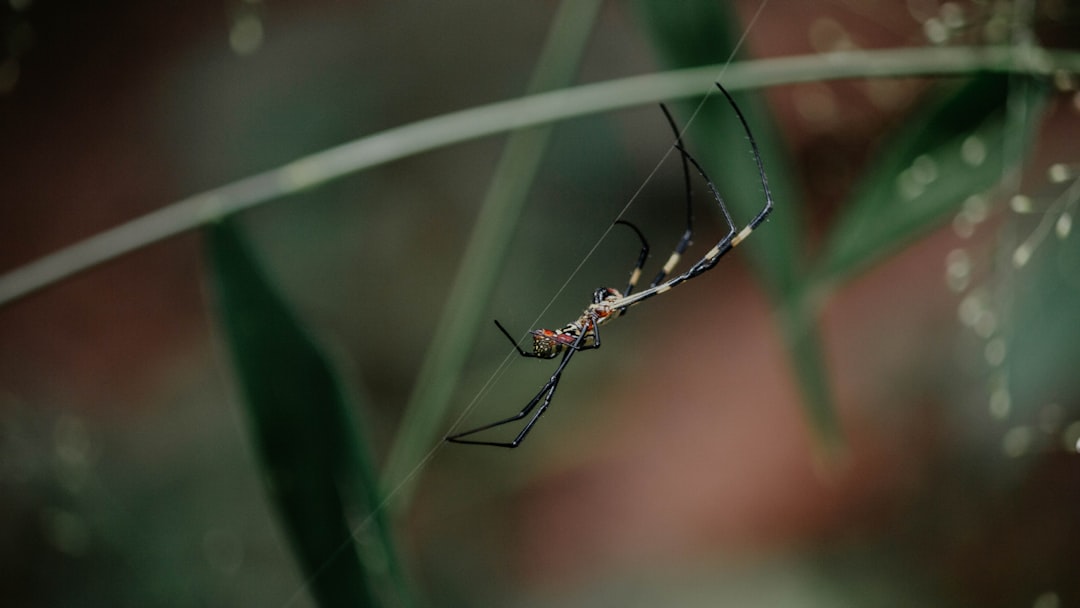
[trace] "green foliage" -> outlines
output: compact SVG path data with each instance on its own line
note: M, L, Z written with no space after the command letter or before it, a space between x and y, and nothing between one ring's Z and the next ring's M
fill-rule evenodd
M937 97L922 108L903 125L894 139L886 144L832 229L819 265L817 279L827 281L848 278L937 226L954 212L969 196L991 190L1021 161L1035 133L1037 121L1029 120L1018 130L1006 112L1010 94L1019 91L1019 98L1011 101L1023 107L1037 109L1046 95L1046 88L1034 82L1021 81L1002 75L984 74L958 84L946 83ZM1018 132L1021 140L1012 141Z
M781 136L765 112L761 97L743 94L737 96L758 141L777 205L767 224L746 242L756 273L772 297L796 378L801 388L806 415L824 446L832 450L841 440L816 318L826 295L839 284L935 228L969 197L991 189L1023 159L1038 123L1023 115L1019 123L1006 113L1007 101L1027 109L1038 107L1046 92L1041 86L1022 86L1011 76L985 73L958 85L944 84L938 98L914 115L870 167L860 187L838 217L820 259L806 265L805 228L798 201L802 198L792 182ZM673 69L720 62L734 55L743 25L714 2L691 0L676 3L642 0L635 3L660 55ZM708 167L745 167L746 146L734 145L744 137L736 120L723 104L705 104L695 117L696 132L710 134L701 154ZM748 218L760 204L760 187L751 171L727 171L715 177L738 218ZM1022 99L1007 99L1019 89Z
M782 139L760 94L741 93L737 96L758 141L777 205L771 219L742 247L771 299L804 400L806 417L826 448L841 442L817 317L829 292L941 224L970 196L990 190L1021 161L1036 129L1032 116L1046 92L1039 86L1019 86L1007 76L987 74L940 86L933 101L909 118L896 138L884 145L851 200L842 208L817 260L807 258L805 222ZM255 440L268 485L313 594L322 605L380 605L393 594L403 605L411 603L363 433L357 433L352 409L324 356L267 280L231 220L208 229L220 314L244 393ZM384 483L407 482L443 427L448 407L499 268L548 137L547 127L512 136L469 242L461 271L445 306L388 459ZM728 62L743 32L738 21L718 2L638 0L635 5L663 60L673 69ZM695 109L695 149L706 167L747 167L744 171L717 171L715 176L741 226L761 206L762 195L740 124L725 103L710 103ZM530 92L568 85L590 29L567 13L564 34L554 31ZM1033 110L1019 119L1005 110L1010 104ZM406 507L410 493L404 486L395 506ZM358 536L368 551L366 560L352 543ZM589 21L596 16L594 4L585 12ZM356 526L355 513L362 514L365 525Z
M272 285L234 221L229 218L207 228L208 251L219 316L242 391L254 446L261 464L264 483L281 518L311 593L322 606L381 606L380 597L390 592L401 595L399 602L408 605L399 565L362 433L357 432L353 404L320 349ZM370 548L369 561L385 565L377 575L364 565L352 541L357 538ZM360 516L367 524L353 529Z

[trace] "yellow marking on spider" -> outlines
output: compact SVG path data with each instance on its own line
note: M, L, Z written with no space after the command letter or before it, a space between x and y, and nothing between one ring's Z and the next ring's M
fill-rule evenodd
M629 283L632 285L636 285L641 275L641 268L635 268L631 276Z
M754 229L750 226L746 226L740 233L733 238L731 243L732 247L736 246L750 234Z
M681 257L679 253L673 253L663 267L663 271L665 275L670 274L677 264Z

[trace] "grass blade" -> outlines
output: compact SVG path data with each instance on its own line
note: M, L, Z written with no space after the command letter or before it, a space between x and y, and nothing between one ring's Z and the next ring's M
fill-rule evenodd
M268 280L233 219L211 225L207 231L208 252L218 315L241 388L251 433L268 493L275 506L311 593L321 606L377 606L381 588L391 585L400 597L405 590L386 521L379 515L376 483L344 389L316 344ZM372 576L360 560L347 514L370 513L381 564L389 564L389 583Z
M438 441L457 381L462 373L465 360L486 313L484 305L489 299L503 259L548 141L552 127L546 126L514 132L510 137L484 200L478 221L470 238L465 255L408 404L383 477L386 484L399 484L406 481L425 453ZM566 86L573 78L601 4L598 0L581 1L567 0L561 5L528 89L529 93ZM411 484L401 485L394 506L403 508L408 502Z

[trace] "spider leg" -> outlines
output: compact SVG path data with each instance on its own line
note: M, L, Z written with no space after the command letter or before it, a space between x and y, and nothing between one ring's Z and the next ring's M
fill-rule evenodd
M760 179L765 199L765 204L748 224L736 232L735 224L726 206L715 185L698 162L683 147L681 141L676 142L684 161L692 165L705 181L713 198L720 207L728 227L728 233L697 262L684 272L671 278L664 278L677 261L680 253L678 247L659 278L648 288L632 296L625 297L617 304L617 308L625 310L647 299L665 292L713 268L721 258L747 238L753 231L767 219L774 206L759 148L744 115L731 95L718 81L716 85L734 111L751 145L751 151Z
M445 437L448 442L473 445L484 445L508 448L514 448L518 447L540 417L546 410L550 403L561 376L561 371L554 375L520 412L512 416L470 430ZM542 404L512 441L506 442L466 439L465 437L490 429L521 420L527 416L542 400ZM569 350L564 357L564 361L575 351Z
M508 339L513 345L520 356L528 358L551 358L549 357L542 357L534 353L523 350L518 344L516 340L497 319L493 321L498 328Z
M649 245L643 233L633 224L624 220L616 220L614 224L627 226L635 232L641 241L642 247L637 262L631 273L627 286L623 292L624 296L630 294L636 286L649 253Z
M716 85L734 111L750 143L752 155L756 165L765 197L765 204L751 221L736 234L734 222L715 185L697 161L690 155L684 152L684 158L692 164L706 182L714 198L721 207L729 227L729 233L699 261L685 273L667 283L668 288L713 268L720 258L750 235L770 214L774 205L759 148L744 115L732 96L718 81Z
M680 152L683 173L687 220L687 226L680 240L659 273L653 279L648 287L654 287L662 282L674 269L682 255L691 244L693 231L692 193L688 160L689 155L686 151L682 141L681 134L673 118L665 104L659 104L676 138L675 148Z
M574 353L599 347L600 343L595 321L593 319L593 329L594 343L588 346L583 345L585 336L589 333L585 330L566 351L560 363L548 381L520 412L512 416L465 431L447 436L444 440L455 443L510 448L517 448L549 406L564 370ZM526 418L534 409L536 410L512 441L506 442L466 439L470 435L515 422ZM540 404L539 408L535 407Z

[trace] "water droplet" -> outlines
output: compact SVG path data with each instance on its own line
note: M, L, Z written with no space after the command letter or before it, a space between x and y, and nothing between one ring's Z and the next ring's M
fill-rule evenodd
M962 206L962 213L970 219L974 223L979 223L986 220L988 214L989 204L985 196L978 194L974 194L966 198Z
M967 215L962 212L955 214L952 223L952 228L956 235L962 238L969 238L974 235L976 225Z
M979 166L985 161L987 153L986 145L979 136L973 134L966 137L961 146L961 157L964 162L972 166Z
M1076 86L1071 73L1063 69L1058 69L1054 71L1053 77L1055 88L1059 91L1067 91L1076 88Z
M1028 243L1023 243L1015 250L1012 257L1012 261L1015 268L1021 268L1027 264L1033 253L1033 247Z
M1011 397L1008 391L1004 387L999 387L991 392L989 403L989 410L992 417L999 420L1005 419L1009 414L1011 407Z
M970 257L965 249L953 249L946 257L946 281L950 289L956 292L961 292L968 286L971 273L971 262Z
M912 200L920 196L924 191L924 186L914 178L910 167L900 173L896 179L896 186L899 194L906 200Z
M1062 163L1055 163L1049 167L1047 171L1048 179L1053 183L1062 183L1073 177L1072 172L1068 166Z
M1022 194L1016 194L1010 200L1010 208L1017 213L1030 213L1033 208L1033 204L1031 198Z
M949 30L941 20L936 17L932 17L923 23L924 34L929 42L933 44L943 44L948 40Z
M911 166L912 178L921 185L926 185L931 183L938 177L937 164L929 155L924 154L917 157L913 161Z
M961 323L968 327L974 327L980 314L984 312L986 307L985 302L985 294L983 290L978 290L969 294L962 299L958 307L958 317Z
M1071 231L1072 220L1070 212L1064 211L1055 223L1055 232L1059 239L1066 239Z
M238 17L233 23L229 33L229 43L234 52L240 55L247 55L253 53L261 46L263 39L263 26L261 20L255 15L248 14Z
M1026 426L1017 426L1007 431L1003 437L1002 442L1002 448L1004 453L1008 456L1014 458L1022 456L1030 449L1033 439L1033 434L1031 429Z
M848 50L856 48L850 37L841 24L830 18L818 18L811 23L808 32L809 40L813 49L820 53Z
M957 4L953 2L947 2L941 5L940 11L942 22L949 28L954 30L963 27L965 23L965 19L963 9Z
M996 317L991 311L983 310L978 316L974 324L973 329L976 335L984 339L989 339L995 332L997 328Z

